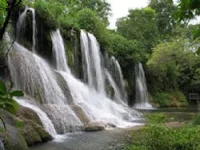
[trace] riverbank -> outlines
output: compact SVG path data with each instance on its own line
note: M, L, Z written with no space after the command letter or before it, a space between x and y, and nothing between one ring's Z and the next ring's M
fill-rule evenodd
M130 133L132 133L134 131L141 129L142 126L136 126L131 128L125 129L117 129L107 130L96 132L81 132L79 133L67 134L60 139L60 141L55 141L49 142L45 144L39 145L35 147L30 148L30 150L78 150L124 150L125 148L125 143L131 139Z
M84 132L74 133L63 135L62 135L60 139L56 140L40 145L30 148L30 150L84 150L127 150L128 145L131 144L134 138L137 139L143 138L145 137L141 137L144 125L139 125L141 126L135 126L131 128L122 129L116 128L111 130L107 130L96 132ZM170 112L171 111L167 111L163 113L153 112L148 112L144 113L144 116L148 122L160 122L165 121L164 125L167 127L172 128L177 128L182 127L186 125L195 117L196 113L191 111L185 111L185 110L181 112L174 111ZM146 115L151 115L149 116Z

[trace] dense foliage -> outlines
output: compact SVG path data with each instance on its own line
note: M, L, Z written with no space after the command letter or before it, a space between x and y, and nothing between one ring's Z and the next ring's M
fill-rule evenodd
M6 0L0 0L0 15L1 13L0 18L0 28L1 28L5 20L6 16L6 9L7 5Z
M189 123L183 122L176 123L170 121L174 121L175 117L171 112L171 115L170 115L166 113L151 113L147 115L146 114L147 121L147 125L145 125L142 129L135 131L133 131L132 136L131 143L127 144L126 150L198 150L200 147L200 138L199 133L200 129L199 122L199 115L197 115L193 120L191 115L190 118L186 121L189 121Z
M148 7L146 8L131 10L129 11L129 15L126 17L119 19L117 23L117 32L123 36L130 40L137 40L139 44L139 48L142 52L143 54L152 52L151 51L151 49L157 41L158 39L158 29L156 25L155 14L155 10L154 10L151 8Z

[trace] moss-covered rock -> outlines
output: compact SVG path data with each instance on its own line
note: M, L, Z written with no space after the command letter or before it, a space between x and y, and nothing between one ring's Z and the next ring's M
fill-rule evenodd
M36 113L31 110L32 109L26 108L21 107L17 114L18 118L20 118L23 122L23 127L19 130L21 130L23 137L24 135L25 141L26 141L28 146L31 146L40 143L48 141L52 139L51 135L45 131L39 118Z
M0 115L4 121L6 126L6 130L5 131L0 133L1 136L4 140L5 149L8 150L28 150L28 147L24 138L21 133L21 132L16 126L16 120L15 116L11 114L6 111L2 110L0 110ZM3 124L1 121L0 126L0 128L3 129Z
M29 119L27 120L32 120L36 123L40 125L42 125L40 120L36 113L34 113L31 109L23 107L20 107L20 108L17 113L17 115L16 113L17 117L23 119L21 120Z
M0 110L0 115L4 121L6 125L7 130L4 132L0 133L0 137L5 140L4 141L5 146L6 150L28 150L28 146L30 146L48 141L52 139L51 135L45 131L41 123L41 122L36 113L31 110L31 109L20 107L20 108L16 115L13 115L4 110ZM3 124L1 121L0 126L0 128L3 129Z

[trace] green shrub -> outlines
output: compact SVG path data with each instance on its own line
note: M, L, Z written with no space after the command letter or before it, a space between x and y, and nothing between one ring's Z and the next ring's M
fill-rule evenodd
M0 81L0 108L1 108L10 112L11 113L15 113L18 108L18 104L13 98L14 96L18 97L23 96L23 92L21 91L11 91L12 89L12 84L11 87L8 89L4 83L5 82Z
M160 107L178 107L187 106L188 104L188 103L183 93L179 91L174 91L176 92L171 92L165 93L167 92L162 92L154 94L153 98L153 102L157 103L157 105L158 103Z
M200 114L196 115L192 121L192 125L200 125L200 115L198 115Z
M90 9L87 8L83 9L78 12L77 12L76 16L77 22L79 26L81 29L85 29L85 30L94 34L98 34L97 35L104 29L105 25L100 19L97 15L96 12L95 12Z
M134 139L134 141L131 145L127 146L127 150L138 150L140 147L141 149L142 150L198 150L200 147L200 133L199 135L200 130L200 126L186 126L181 128L175 129L167 127L163 125L158 124L160 125L150 124L152 125L147 125L143 130L142 135L143 133L143 139Z
M55 29L59 27L58 18L61 13L62 15L62 10L63 8L60 3L56 3L54 0L52 3L45 1L35 1L34 6L36 10L36 13L40 22L44 23L47 27L51 29Z
M169 106L169 102L171 98L172 100L172 97L167 93L156 93L153 98L154 102L159 104L161 106L159 107L164 107Z
M146 115L147 121L148 123L152 124L165 123L167 121L167 117L162 113L151 113L153 114L148 114Z

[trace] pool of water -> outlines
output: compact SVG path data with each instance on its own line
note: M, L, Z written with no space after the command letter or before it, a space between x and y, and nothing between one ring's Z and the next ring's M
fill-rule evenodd
M116 127L116 129L100 131L101 132L86 132L72 133L64 135L59 136L54 140L50 142L30 148L30 150L111 150L115 149L122 150L123 148L122 144L120 144L119 139L129 134L126 134L131 131L128 129L117 129ZM160 108L149 110L139 110L144 114L155 113L160 112L165 114L166 115L174 121L189 121L194 118L195 115L200 112L200 108L199 107L191 106L192 107L182 108ZM142 117L132 121L135 123L139 123L143 124L147 121L143 118Z
M124 146L119 142L121 138L123 138L126 134L125 133L130 131L127 129L115 129L113 130L106 130L98 132L83 132L68 134L58 137L56 140L40 145L30 148L30 150L112 150L117 148L115 147L120 147ZM123 148L118 148L121 149Z

